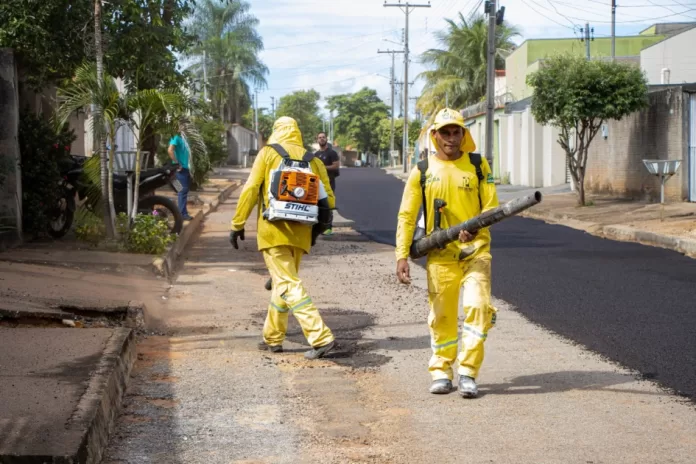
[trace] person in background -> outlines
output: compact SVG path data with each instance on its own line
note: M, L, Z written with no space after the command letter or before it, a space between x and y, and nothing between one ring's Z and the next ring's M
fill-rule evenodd
M335 180L340 174L340 157L328 142L326 132L320 132L317 136L317 142L320 148L314 155L323 162L326 168L329 178L331 188L335 196L336 185ZM333 235L332 226L331 224L328 229L322 235Z
M182 188L178 193L178 206L183 217L183 219L189 221L193 219L188 212L187 207L188 196L191 180L191 172L190 168L191 162L190 148L183 134L185 129L185 124L182 120L179 124L177 133L169 141L168 153L170 157L175 164L179 164L176 175L177 180L181 183Z

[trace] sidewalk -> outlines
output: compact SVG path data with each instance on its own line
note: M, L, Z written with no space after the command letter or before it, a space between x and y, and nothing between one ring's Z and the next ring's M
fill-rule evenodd
M0 254L0 392L0 463L68 462L99 463L111 435L136 355L136 331L144 329L145 319L152 327L162 318L171 285L153 266L153 256L96 250L67 236L63 240L27 244ZM201 192L194 192L190 213L195 218L186 224L175 245L161 259L165 264L162 274L168 277L178 256L206 217L239 186L245 176L231 169L219 168Z
M588 196L587 200L593 206L577 207L577 195L572 192L545 196L541 203L522 213L522 216L543 220L550 223L558 223L602 237L615 240L637 242L647 245L662 247L682 253L696 259L696 203L677 202L664 205L596 196Z
M629 241L673 250L696 259L696 203L676 202L663 205L601 196L588 195L586 201L593 206L577 207L577 193L567 191L568 187L564 185L546 188L534 188L504 185L498 185L498 191L501 202L539 190L544 196L541 203L520 214L522 216L562 225L584 231L597 236L618 241ZM402 172L402 167L382 168L389 174L405 180L408 175Z

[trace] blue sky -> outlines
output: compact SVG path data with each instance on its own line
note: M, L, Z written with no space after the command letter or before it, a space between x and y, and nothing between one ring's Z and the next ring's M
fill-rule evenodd
M378 49L403 49L399 44L405 23L405 16L400 8L385 7L382 0L251 0L251 11L259 20L265 49L260 56L269 69L268 88L259 91L259 106L271 108L271 97L279 98L296 90L315 88L323 97L356 91L365 86L375 88L382 99L389 104L390 92L389 79L391 55L377 53ZM506 8L505 19L519 27L523 33L519 43L528 38L580 37L579 28L589 21L597 37L611 35L611 0L498 0ZM438 46L434 33L446 26L444 18L454 18L460 11L466 16L478 6L478 11L483 12L483 3L478 0L430 0L431 8L414 8L409 19L411 59L408 78L416 83L409 89L409 97L418 96L424 83L414 78L425 68L419 63L419 55L429 48ZM617 35L633 35L656 22L696 21L696 0L619 0L617 10ZM396 63L397 80L403 80L403 57L397 54ZM414 101L410 100L411 115Z

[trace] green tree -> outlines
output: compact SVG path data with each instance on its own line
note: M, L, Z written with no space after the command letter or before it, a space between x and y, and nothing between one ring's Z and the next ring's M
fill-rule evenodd
M268 140L272 132L274 121L273 117L268 109L269 108L258 108L258 128L260 136L263 140ZM253 130L255 126L254 111L251 107L245 114L242 119L242 125L248 129Z
M566 153L569 170L578 188L578 202L580 206L585 206L585 194L584 181L589 147L603 123L608 120L619 120L629 114L647 107L647 81L640 68L631 65L606 61L588 61L584 58L565 54L546 59L541 68L527 77L527 82L534 90L531 109L533 115L539 124L551 124L560 130L558 142ZM570 143L573 136L575 143Z
M296 91L280 98L276 114L276 118L284 116L291 117L296 120L301 131L304 145L309 148L315 137L322 128L322 121L318 114L319 112L318 102L320 98L320 94L315 90L308 90Z
M379 135L377 130L381 120L389 116L389 107L378 96L376 90L365 87L356 93L332 96L327 99L327 107L336 113L334 120L334 127L337 135L345 136L356 143L358 150L370 153L377 153L380 145Z
M85 45L84 30L93 15L93 2L89 0L56 0L48 1L4 0L0 3L0 46L14 49L18 59L20 79L34 88L40 88L50 81L71 76L73 72L85 59Z
M243 116L251 106L252 101L251 92L252 87L262 88L266 86L267 67L263 64L258 55L263 49L263 41L256 30L259 20L249 13L250 6L248 2L241 0L230 0L223 2L219 0L203 0L200 4L193 21L193 30L198 43L189 50L188 55L194 58L195 63L190 67L203 85L204 67L207 74L207 93L220 120L232 123L240 123Z
M390 139L391 119L388 118L380 120L377 132L379 139L379 148L383 150L389 150L390 146ZM403 144L403 118L397 118L394 123L394 149L401 152ZM408 127L409 139L409 145L414 144L418 139L423 125L423 121L419 119L409 121Z
M0 47L13 48L18 56L21 79L36 90L55 80L70 77L86 58L94 58L95 52L94 29L89 26L94 20L95 5L94 0L52 0L48 1L4 0L0 2ZM122 77L142 88L156 87L163 83L170 84L185 82L183 74L177 71L175 53L181 52L191 44L192 35L186 33L183 23L192 11L194 0L111 0L103 3L102 31L104 36L105 66L108 73L115 77Z
M443 48L427 50L420 58L423 63L434 67L422 73L417 77L425 79L425 86L416 106L426 115L432 115L445 106L447 99L451 108L463 108L481 101L486 96L487 74L487 39L488 21L484 15L476 14L467 19L459 12L458 21L447 18L448 28L435 34ZM505 22L496 27L496 58L495 69L505 69L505 58L516 48L512 39L520 35L518 28Z
M184 23L193 11L195 0L111 0L103 3L103 18L105 65L108 73L113 76L123 78L133 89L146 89L179 85L185 83L185 76L177 68L176 53L181 53L194 43L194 36L186 31Z

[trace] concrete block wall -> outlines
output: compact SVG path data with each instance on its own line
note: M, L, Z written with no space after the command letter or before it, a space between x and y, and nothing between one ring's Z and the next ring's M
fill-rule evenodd
M677 173L665 184L665 200L681 201L687 198L688 178L686 153L688 132L688 94L683 93L680 88L672 88L649 94L650 106L646 110L632 114L619 121L607 121L608 134L606 140L602 135L601 129L589 147L585 184L587 192L652 201L659 201L660 193L660 182L656 177L649 174L643 163L642 159L682 159L682 164Z

